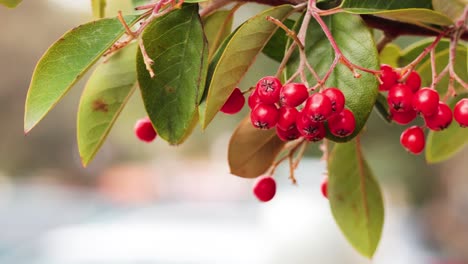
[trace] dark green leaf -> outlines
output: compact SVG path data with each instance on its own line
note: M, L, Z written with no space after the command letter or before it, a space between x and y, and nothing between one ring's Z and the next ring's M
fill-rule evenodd
M338 44L344 55L352 62L363 67L371 69L379 69L378 55L373 38L367 27L362 22L360 18L350 14L342 13L323 18ZM346 98L346 106L354 113L356 120L356 128L354 133L350 136L346 138L336 138L329 134L327 137L337 142L347 141L353 138L358 134L365 124L374 105L378 92L378 82L372 74L365 73L358 79L354 78L353 74L346 66L339 64L330 76L326 83L327 87L337 87L343 92ZM306 52L308 60L322 78L331 66L335 53L320 26L313 20L309 26L306 38ZM290 60L286 73L288 78L296 71L299 60L297 52ZM315 80L308 73L308 79L311 85Z
M293 10L292 5L282 5L271 8L251 18L240 26L237 30L231 37L229 42L223 50L214 68L212 76L208 76L207 86L208 90L206 96L200 105L200 120L203 128L207 127L217 113L240 81L277 28L277 26L266 20L266 16L271 16L283 21Z
M285 51L288 38L284 30L280 29L275 32L262 51L263 53L272 59L278 62L281 62L283 58ZM282 22L289 28L293 27L295 23L295 21L290 19L286 19L286 20Z
M333 216L341 230L350 243L362 254L368 257L372 257L379 243L381 236L384 219L384 210L381 191L370 169L361 152L359 143L354 140L350 142L342 144L336 144L329 158L328 165L329 182L328 183L328 195Z
M78 147L83 165L87 166L94 157L105 140L113 125L136 87L136 75L135 58L137 46L135 42L127 47L115 54L107 61L98 66L88 81L82 95L78 111L77 132Z
M96 18L104 18L105 16L105 12L107 1L105 0L91 0L93 15Z
M154 60L153 70L157 76L151 78L145 66L141 52L138 52L137 61L138 80L147 112L159 135L171 144L181 144L191 127L193 120L197 118L197 105L203 93L208 62L207 58L208 52L207 42L204 36L201 20L198 14L198 4L186 4L181 9L175 10L151 23L144 32L142 38L149 57Z
M59 101L68 91L101 56L107 50L123 35L125 31L122 25L115 17L111 19L102 19L79 26L68 32L49 48L38 63L34 72L26 100L24 128L26 132L30 131ZM128 24L133 25L137 20L138 16L128 16L124 18Z
M0 5L3 5L9 8L13 8L20 4L23 1L21 0L0 0Z
M231 173L238 176L246 178L254 178L259 176L266 172L282 149L285 143L278 138L274 129L268 130L261 130L257 129L252 125L249 117L246 117L239 125L234 132L229 143L228 156L228 160Z
M463 149L468 143L468 132L466 128L461 128L458 123L454 120L450 126L446 129L438 132L430 131L426 141L426 148L425 153L427 163L436 163L444 161L450 158L457 153ZM456 103L463 98L468 98L468 94L464 94L456 97L449 105L453 108Z
M204 31L208 41L209 49L209 58L211 59L218 48L223 42L226 37L231 33L233 17L233 12L226 10L222 10L215 12L203 19L204 27Z

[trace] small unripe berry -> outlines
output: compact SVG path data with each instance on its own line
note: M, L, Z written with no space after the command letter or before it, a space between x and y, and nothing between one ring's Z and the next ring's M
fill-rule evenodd
M338 137L345 137L350 135L354 132L356 124L355 118L353 113L349 110L345 109L340 113L332 116L328 121L328 125L330 132L334 135Z
M235 88L235 89L227 100L224 104L221 109L221 112L228 114L235 114L239 112L243 107L245 103L245 99L243 94L240 90L239 88Z
M404 112L398 112L390 111L391 119L396 123L401 125L405 125L409 123L414 120L417 116L417 112L412 109L408 110L410 111Z
M294 107L301 105L308 97L309 95L307 87L304 84L300 83L290 83L285 85L281 88L280 95L280 104L289 106Z
M461 127L468 127L468 98L465 98L461 100L455 105L454 112L454 117Z
M316 122L307 117L304 112L300 112L297 116L296 123L297 128L300 134L306 138L313 138L316 134L320 133L321 127L323 127L323 123L319 122Z
M419 154L423 151L425 144L425 139L423 130L420 127L416 126L412 126L403 131L400 137L400 142L403 147L408 151L414 154Z
M290 129L296 126L296 122L297 116L299 112L296 108L287 106L284 106L279 108L279 118L277 123L277 127L280 129L285 131Z
M396 112L404 112L409 111L412 107L412 100L413 94L410 87L404 84L397 84L390 89L388 93L387 101L391 109Z
M316 122L322 122L329 118L332 113L332 104L329 98L323 94L321 93L315 93L310 96L307 100L304 107L303 112L305 115L311 119Z
M296 126L293 127L287 130L284 130L280 129L277 125L276 129L276 133L279 138L283 141L289 141L293 140L298 139L301 135L298 130Z
M138 139L144 142L151 142L156 138L157 134L148 116L137 121L134 128L134 132Z
M442 102L439 102L438 108L436 113L430 116L426 116L424 117L427 127L432 130L436 131L440 131L446 128L451 124L452 120L453 117L452 112L448 105Z
M391 66L383 64L380 68L381 72L380 79L382 80L382 84L379 85L379 90L382 91L387 91L394 86L397 82L399 78L398 73L395 72Z
M255 182L254 181L253 191L254 195L261 201L263 202L267 202L271 200L275 196L276 190L276 183L273 177L269 176L262 176L258 178L257 178Z
M344 110L345 103L345 99L344 95L340 89L336 88L328 88L322 91L322 93L330 99L332 106L332 113L335 114L339 113Z
M262 129L269 129L274 127L277 123L279 117L279 113L277 107L276 109L275 105L259 103L251 112L251 116L250 114L252 124L257 128Z
M439 94L435 90L428 88L423 88L415 93L413 96L412 103L413 108L419 113L420 113L424 116L429 116L435 114L437 111L439 103Z
M273 76L266 76L268 77L264 77L259 80L256 86L257 93L259 98L261 102L268 104L273 104L278 102L279 98L280 92L282 85L279 79Z
M419 74L415 71L412 71L408 76L405 82L405 84L409 86L414 94L416 92L420 89L421 85L421 78Z
M255 88L251 93L248 98L248 104L251 109L254 109L260 102L261 104L260 97L259 99L257 91Z
M326 198L328 198L328 178L325 178L322 183L321 185L321 189L322 195Z

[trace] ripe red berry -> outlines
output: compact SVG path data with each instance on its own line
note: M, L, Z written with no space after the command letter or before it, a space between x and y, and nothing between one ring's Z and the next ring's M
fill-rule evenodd
M307 87L304 84L300 83L290 83L283 86L280 91L280 104L289 106L294 107L301 105L308 97L309 95Z
M397 82L399 78L399 74L395 72L391 66L383 64L380 68L381 72L380 79L382 80L382 84L379 85L379 90L382 91L387 91L393 87Z
M304 137L307 141L316 142L321 141L326 135L326 131L325 126L323 122L317 122L316 131L315 133L308 135L304 135Z
M322 183L321 185L321 189L322 195L326 198L328 198L328 180L329 179L325 178Z
M239 88L235 88L235 89L227 100L224 104L221 109L221 112L228 114L235 114L239 112L243 107L245 103L245 99L243 94L240 90Z
M397 84L390 89L388 93L387 101L391 109L396 112L404 112L409 111L412 107L412 100L413 94L410 87L404 84Z
M284 106L279 108L279 118L277 123L277 127L280 129L285 131L295 127L297 116L299 112L296 108L287 106Z
M144 142L151 142L156 138L157 134L148 116L137 121L134 128L134 132L138 139Z
M350 135L354 132L356 123L355 124L355 119L354 115L350 110L346 109L344 109L341 113L332 116L328 121L328 125L330 132L334 135L338 137L345 137Z
M424 117L426 124L428 128L435 131L439 131L444 129L448 127L451 123L453 117L452 112L448 105L442 102L439 102L438 108L436 113L430 116L426 116Z
M254 195L261 201L263 202L267 202L271 200L275 195L276 191L276 183L273 177L269 176L261 176L254 182L253 191Z
M339 113L344 110L345 103L345 99L344 95L340 89L336 88L328 88L320 92L329 98L331 102L332 106L332 113L334 114Z
M323 127L323 123L313 121L304 114L304 112L300 112L297 116L296 123L297 128L300 134L306 138L313 138L316 134L320 133L321 127Z
M332 113L332 105L331 101L328 97L321 93L315 93L310 96L307 100L304 107L303 112L309 118L316 122L322 122L329 118Z
M405 149L410 152L414 154L419 154L423 151L425 144L425 139L423 130L419 127L417 126L413 126L408 128L404 131L403 132L400 137L400 142Z
M262 102L268 104L273 104L278 102L279 100L280 91L282 86L280 80L273 76L268 76L260 79L256 85L256 88L258 96L261 101Z
M248 104L251 109L254 109L257 104L261 103L260 98L259 99L257 91L256 89L252 91L248 98Z
M398 112L390 111L391 119L396 123L402 125L408 124L416 118L417 114L413 109L408 110L410 111L404 112Z
M293 140L298 139L301 135L298 130L296 126L295 126L288 130L284 130L280 129L277 125L276 129L276 133L279 138L283 141L289 141Z
M421 78L419 74L415 71L412 71L408 76L405 83L407 85L410 87L413 93L417 92L420 89L421 85Z
M461 100L455 105L454 112L454 117L461 127L468 127L468 98L465 98Z
M269 129L274 127L277 123L279 116L279 112L275 105L259 103L252 111L250 117L251 117L251 121L254 126L254 127L262 129Z
M412 103L413 108L419 113L420 113L424 116L429 116L435 114L437 111L439 103L439 94L435 90L428 88L423 88L415 93L413 96Z

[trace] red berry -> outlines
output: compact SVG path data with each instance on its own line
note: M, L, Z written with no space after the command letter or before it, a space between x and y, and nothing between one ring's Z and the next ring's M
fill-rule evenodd
M413 93L417 92L420 89L421 85L421 78L419 74L415 71L412 71L408 76L405 83L407 85L410 87Z
M429 116L435 114L437 111L439 103L439 94L435 90L428 88L423 88L415 93L413 96L412 103L413 108L419 113L420 113L424 116Z
M345 99L344 95L340 89L336 88L328 88L320 92L329 98L331 102L332 106L332 113L337 114L335 113L339 113L344 110L345 103Z
M382 91L386 91L392 88L397 82L399 78L398 74L395 72L391 66L383 64L380 68L381 72L380 79L382 80L382 84L379 85L379 90Z
M468 127L468 98L465 98L461 100L455 105L454 112L454 117L461 127Z
M290 83L283 86L280 91L280 101L281 105L285 105L289 106L294 107L301 105L308 97L309 95L307 87L304 84L300 83Z
M261 201L263 202L267 202L271 200L275 195L276 191L276 183L273 177L269 176L260 176L254 183L253 192L256 197Z
M245 103L245 99L243 94L238 87L233 92L224 104L221 109L221 112L228 114L235 114L239 112L243 107Z
M326 131L325 126L323 122L317 122L316 132L312 134L303 136L305 139L312 142L317 142L322 140L326 135Z
M259 80L256 86L257 93L259 98L261 102L268 104L273 104L278 102L279 100L280 91L282 86L280 80L273 76L267 76Z
M307 100L304 107L303 111L305 115L311 119L316 122L322 122L326 120L332 113L332 105L331 101L328 97L321 93L315 93L310 96Z
M400 142L405 149L410 152L414 154L419 154L423 151L425 144L425 139L423 130L419 127L417 126L413 126L408 128L404 131L403 132L400 137Z
M412 107L412 100L413 94L410 87L404 84L397 84L390 89L388 93L387 101L391 110L395 111L396 112L404 112L409 111Z
M251 109L254 109L257 104L261 103L260 98L259 99L257 91L256 89L252 91L248 98L248 104Z
M396 123L402 125L408 124L416 118L417 114L413 109L408 110L410 111L404 112L398 112L390 111L391 119Z
M331 117L328 121L328 125L330 132L334 135L338 137L345 137L350 135L354 132L356 123L355 124L355 119L354 115L350 110L346 109L345 109L340 113Z
M322 195L326 198L328 198L328 180L329 179L325 178L322 183L321 185L321 189Z
M151 142L156 138L157 134L148 116L137 121L134 128L135 135L136 135L138 139L144 142Z
M287 106L284 106L279 109L279 118L277 124L278 128L285 131L295 127L297 116L299 112L296 108Z
M452 121L452 112L448 105L442 102L439 102L438 108L436 113L430 116L426 116L424 117L426 124L428 128L435 131L439 131L444 129L448 127L451 123Z
M301 135L298 130L296 126L295 126L288 130L284 130L280 129L277 125L276 129L276 133L279 138L283 141L289 141L293 140L298 139Z
M313 138L316 134L320 133L321 127L323 127L323 123L317 122L316 122L305 116L304 112L300 112L297 116L296 123L297 128L300 134L306 138Z
M269 129L274 127L277 123L279 116L279 112L275 105L266 104L260 103L252 110L250 117L251 117L251 121L254 126L254 127L262 129Z

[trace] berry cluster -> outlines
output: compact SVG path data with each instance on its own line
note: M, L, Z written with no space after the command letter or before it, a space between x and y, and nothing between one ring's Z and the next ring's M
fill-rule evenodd
M379 91L388 91L387 102L389 107L391 120L400 125L406 125L415 119L418 114L422 116L428 129L435 131L440 131L445 129L451 124L453 117L452 111L448 105L440 100L438 92L435 90L427 87L421 88L421 79L418 73L414 71L410 72L405 80L402 80L398 72L390 66L386 65L382 65L380 69L382 82L379 87ZM406 150L414 154L420 154L423 150L425 146L425 139L423 129L418 126L411 126L402 133L400 139L401 143ZM454 109L455 120L463 127L468 126L468 99L463 99L457 103Z
M248 98L248 103L251 110L251 122L256 128L263 129L270 129L276 127L276 132L279 138L284 141L289 141L301 138L314 142L322 140L326 134L326 130L325 125L327 124L330 132L337 137L345 137L350 135L354 132L355 126L355 121L354 114L349 110L345 108L345 98L342 92L336 88L329 88L317 93L309 94L309 90L303 83L290 83L283 85L276 77L270 76L259 79L255 89Z

